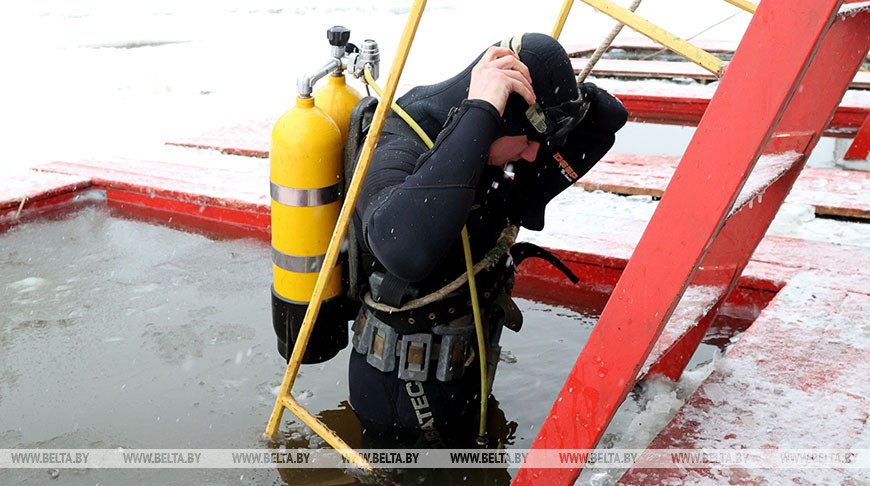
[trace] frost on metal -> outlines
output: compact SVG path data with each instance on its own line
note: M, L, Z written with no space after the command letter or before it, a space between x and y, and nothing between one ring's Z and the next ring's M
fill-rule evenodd
M841 6L837 16L843 17L847 16L854 17L859 13L863 11L870 10L870 2L859 2L861 3L844 4Z
M738 212L748 203L751 210L753 202L756 197L761 201L764 191L790 169L800 158L801 154L792 151L780 154L768 154L760 157L745 183L733 206L729 216Z
M684 293L680 301L655 344L642 368L638 378L643 377L658 360L664 355L666 351L698 324L701 319L708 313L718 301L726 289L719 286L689 286Z

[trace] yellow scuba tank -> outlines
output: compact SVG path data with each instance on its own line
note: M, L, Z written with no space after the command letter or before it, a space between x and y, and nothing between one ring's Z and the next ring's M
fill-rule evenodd
M333 47L333 59L318 71L299 80L296 104L279 119L273 129L270 152L272 256L273 270L272 303L273 326L277 336L279 353L286 359L290 357L330 241L342 205L343 171L342 152L352 109L361 96L347 85L342 70L349 31L339 26L328 30L328 38ZM303 358L302 363L319 363L330 359L348 345L348 321L355 313L343 291L342 266L340 262L333 270L324 295L324 299L315 327ZM316 80L332 72L327 84L312 97L311 88Z
M355 106L362 98L359 92L347 85L345 76L341 74L339 75L329 75L327 84L316 91L314 94L315 105L326 113L337 124L341 133L342 145L343 147L347 139L348 127L352 110Z

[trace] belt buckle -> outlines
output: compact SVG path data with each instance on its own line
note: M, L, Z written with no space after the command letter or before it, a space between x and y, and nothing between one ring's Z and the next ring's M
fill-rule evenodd
M417 334L402 335L401 342L398 377L403 380L410 381L425 381L427 378L431 353L433 335L428 333L419 333Z
M371 312L368 316L366 328L373 328L371 331L371 338L367 356L367 362L377 369L383 372L392 372L395 368L395 350L398 334L393 328L377 319Z

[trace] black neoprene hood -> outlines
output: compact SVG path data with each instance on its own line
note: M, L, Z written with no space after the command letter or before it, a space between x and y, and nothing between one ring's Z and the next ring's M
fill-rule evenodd
M557 40L545 34L535 33L523 34L519 58L528 67L532 80L532 86L539 104L544 108L552 107L577 98L578 92L569 56ZM472 69L482 57L482 52L471 64L458 74L440 83L419 87L399 99L398 103L417 121L430 137L434 139L443 127L452 107L459 105L468 95ZM528 135L536 133L524 113L529 106L520 95L513 93L508 99L504 113L501 135Z

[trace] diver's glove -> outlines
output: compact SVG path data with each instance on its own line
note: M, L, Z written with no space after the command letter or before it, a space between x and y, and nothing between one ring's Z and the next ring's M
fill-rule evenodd
M590 82L579 86L580 100L589 102L583 116L560 145L552 140L543 141L535 162L519 161L514 163L514 180L508 212L513 222L532 230L541 230L544 226L544 210L547 203L589 171L606 153L615 142L615 133L627 122L627 111L619 100Z

